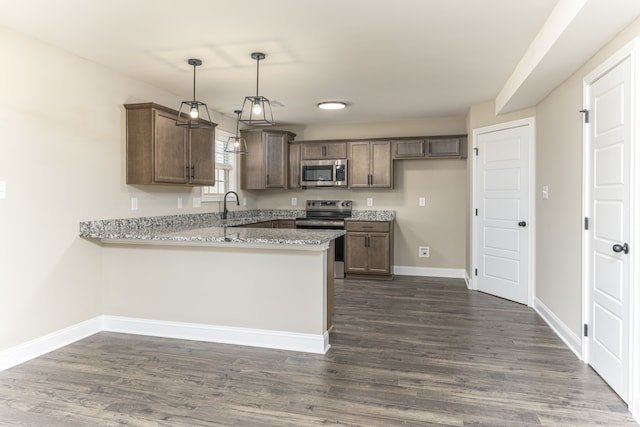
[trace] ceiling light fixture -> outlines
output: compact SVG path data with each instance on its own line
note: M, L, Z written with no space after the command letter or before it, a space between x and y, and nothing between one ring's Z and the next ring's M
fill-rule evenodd
M181 104L176 121L176 125L179 126L192 129L195 128L212 128L213 124L206 104L196 100L196 67L202 65L202 61L199 59L192 59L187 59L187 63L193 67L193 101L183 101Z
M257 126L267 126L274 125L272 110L270 101L266 98L259 95L259 62L266 58L266 54L259 52L253 52L250 57L257 61L256 84L256 95L245 97L240 115L238 120L248 125Z
M324 101L317 104L317 107L321 109L328 110L337 110L346 108L347 104L345 102L339 101Z
M236 132L235 136L229 137L225 147L224 151L228 153L243 154L248 152L245 138L240 136L239 131L240 116L242 112L241 110L236 110L233 112L237 115L236 126Z

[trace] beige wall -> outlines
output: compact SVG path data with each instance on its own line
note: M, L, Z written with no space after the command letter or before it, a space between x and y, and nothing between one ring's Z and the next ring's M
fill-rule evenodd
M244 191L245 195L259 208L291 208L291 197L296 197L298 201L297 208L304 209L304 201L308 199L350 199L354 201L354 209L389 209L396 211L395 246L395 265L409 267L464 269L466 244L464 223L467 193L465 178L466 160L403 160L394 162L395 189L389 190L355 190L311 189L291 191ZM354 138L355 139L400 136L439 135L446 134L466 134L464 117L446 117L383 123L307 127L297 140ZM431 258L418 258L418 247L428 245L431 249ZM418 197L426 197L426 207L418 207ZM373 208L366 207L366 198L373 198L374 204Z
M581 262L582 216L582 125L582 114L577 111L583 108L582 94L584 77L633 38L640 35L640 20L636 20L538 105L537 112L537 208L537 267L536 271L537 281L536 296L577 335L581 335L582 266ZM549 185L549 199L544 201L539 198L542 185Z
M124 103L150 101L177 106L181 100L174 96L42 43L0 27L0 50L5 58L14 58L0 68L0 180L7 182L7 198L0 201L0 330L0 351L102 314L100 304L100 276L101 250L99 246L78 237L80 220L174 213L178 195L189 207L194 191L187 189L154 189L129 187L124 182ZM140 210L132 213L129 208L131 195L139 198Z

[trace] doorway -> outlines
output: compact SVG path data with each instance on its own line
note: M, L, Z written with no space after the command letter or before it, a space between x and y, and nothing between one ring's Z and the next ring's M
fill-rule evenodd
M636 109L638 97L635 90L637 67L637 40L625 47L587 76L584 81L585 121L584 125L583 210L585 221L583 244L583 311L584 335L582 343L582 357L611 387L632 408L633 384L633 337L632 333L634 298L632 285L639 265L636 246L638 242L638 186L638 152L636 130Z
M473 232L474 243L472 256L473 268L472 288L487 293L519 303L531 306L533 302L532 266L534 226L533 178L534 120L530 118L473 130L474 153Z

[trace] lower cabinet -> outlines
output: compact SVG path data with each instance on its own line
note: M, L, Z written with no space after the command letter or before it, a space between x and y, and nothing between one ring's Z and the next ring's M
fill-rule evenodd
M347 221L345 226L346 232L345 270L347 278L353 278L364 277L369 278L392 279L393 275L391 270L393 262L393 221Z

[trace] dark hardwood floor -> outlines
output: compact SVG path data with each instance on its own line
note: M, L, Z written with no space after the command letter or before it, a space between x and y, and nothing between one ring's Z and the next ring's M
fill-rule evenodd
M361 426L637 426L628 413L625 405L589 367L577 360L532 309L467 289L461 280L399 277L392 281L337 281L335 326L331 334L332 348L326 355L320 355L110 333L101 333L0 373L0 426L305 426L328 425Z

